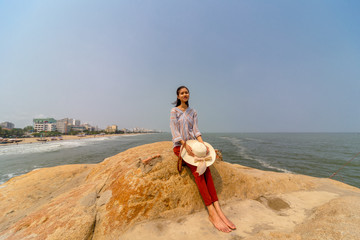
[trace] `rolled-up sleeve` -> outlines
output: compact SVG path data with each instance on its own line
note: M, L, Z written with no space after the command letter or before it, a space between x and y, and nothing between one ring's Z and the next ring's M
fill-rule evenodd
M201 136L201 132L199 131L198 124L198 120L197 113L195 110L193 117L194 122L193 125L193 132L196 138L199 136Z
M177 119L176 112L173 108L170 113L170 127L172 136L172 140L174 143L178 142L182 140L181 135L179 129L180 128L179 123Z

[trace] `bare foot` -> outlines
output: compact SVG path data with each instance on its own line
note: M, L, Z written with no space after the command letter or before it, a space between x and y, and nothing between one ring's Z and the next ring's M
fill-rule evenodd
M218 215L222 220L231 230L235 230L236 228L235 224L230 221L224 214L222 211L218 201L216 201L215 203L214 201L214 206L218 214Z
M222 220L217 213L217 212L213 205L209 205L211 206L208 206L209 215L209 219L212 223L216 229L217 228L220 231L227 233L231 232L231 230Z

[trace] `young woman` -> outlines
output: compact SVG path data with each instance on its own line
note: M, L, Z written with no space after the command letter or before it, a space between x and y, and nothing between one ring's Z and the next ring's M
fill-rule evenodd
M188 140L197 140L202 143L204 143L200 132L198 126L197 112L193 109L189 107L189 98L190 94L188 88L184 86L182 86L177 89L177 99L175 103L175 107L171 109L170 120L170 126L172 134L173 148L174 153L179 157L181 147L185 148L187 152L190 156L194 156L192 149L186 142ZM223 213L219 204L217 195L210 170L208 166L204 174L200 175L196 172L196 167L185 162L185 163L190 169L194 177L200 193L208 210L209 215L209 219L218 230L228 233L237 228Z

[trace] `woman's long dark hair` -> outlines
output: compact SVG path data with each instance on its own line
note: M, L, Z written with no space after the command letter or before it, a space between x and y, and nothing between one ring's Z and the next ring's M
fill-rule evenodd
M179 96L180 91L182 88L186 88L190 94L190 92L189 89L185 86L182 86L178 87L178 88L176 92L177 96ZM180 99L176 98L178 99L172 103L176 107L180 105L181 105L181 103ZM189 105L188 101L186 101L186 104L189 108Z

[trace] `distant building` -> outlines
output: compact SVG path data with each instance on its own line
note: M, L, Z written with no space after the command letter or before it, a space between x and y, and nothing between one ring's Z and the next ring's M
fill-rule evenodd
M79 120L73 119L72 125L76 126L80 126L81 125L81 121Z
M112 126L108 126L105 131L108 133L113 133L117 132L118 128L118 126L116 125L110 125Z
M83 126L71 126L71 130L82 132L87 129Z
M71 129L71 127L69 123L69 119L68 118L64 118L66 119L57 120L56 124L56 128L58 132L65 134L69 133Z
M95 127L94 127L87 123L86 123L81 126L85 127L86 130L91 131L89 132L95 131Z
M124 128L120 130L122 133L128 133L130 131L128 129Z
M44 131L48 131L52 132L57 130L56 127L56 123L48 123L44 125L45 129L44 127Z
M153 130L143 128L135 127L137 128L133 128L132 131L134 133L147 133L156 132Z
M33 127L35 132L48 131L56 131L56 123L57 121L53 118L44 118L42 119L33 119Z
M71 118L67 118L68 120L69 125L74 126L80 126L81 125L81 121L76 119Z
M13 123L9 122L2 122L0 125L2 128L5 128L10 130L14 128L15 126Z

